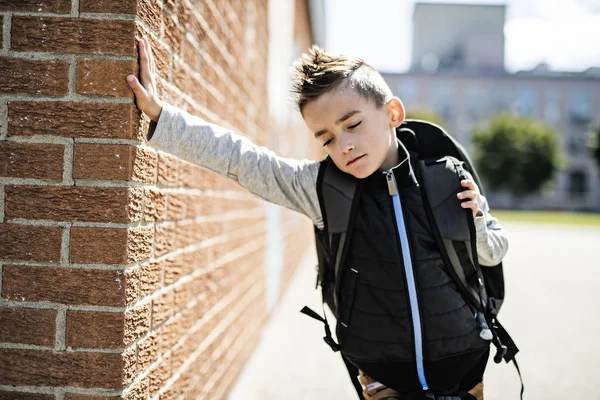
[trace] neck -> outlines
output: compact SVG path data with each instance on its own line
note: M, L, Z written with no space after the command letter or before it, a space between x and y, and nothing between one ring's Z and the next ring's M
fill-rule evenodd
M400 160L399 150L399 146L395 136L394 136L390 145L388 153L384 161L378 171L385 171L390 169L394 167L399 164Z

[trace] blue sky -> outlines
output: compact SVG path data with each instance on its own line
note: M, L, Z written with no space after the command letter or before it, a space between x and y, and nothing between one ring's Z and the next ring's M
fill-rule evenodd
M544 61L554 70L581 71L592 66L600 66L600 0L507 0L503 1L481 0L438 0L445 3L484 4L507 4L507 20L505 26L505 66L510 71L531 68ZM386 71L404 71L409 67L411 52L412 19L414 0L326 0L327 34L326 49L331 52L349 54L361 57L378 69Z

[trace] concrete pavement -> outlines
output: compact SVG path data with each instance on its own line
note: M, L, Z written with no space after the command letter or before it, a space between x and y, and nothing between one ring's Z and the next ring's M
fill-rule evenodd
M526 387L525 400L583 400L600 399L600 389L596 383L600 375L600 300L600 229L592 227L520 224L505 224L510 239L510 249L505 261L505 275L507 282L507 298L501 313L501 320L522 351L517 358L523 374ZM298 312L305 305L320 311L320 296L314 285L316 260L310 253L297 271L287 292L273 315L256 350L244 369L230 395L228 400L315 399L356 399L355 395L339 354L334 354L322 340L323 325ZM497 365L490 360L485 376L486 400L519 399L519 383L516 371L512 365L503 364Z

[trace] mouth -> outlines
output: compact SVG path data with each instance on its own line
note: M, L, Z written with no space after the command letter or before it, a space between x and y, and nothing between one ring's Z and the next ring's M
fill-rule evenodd
M359 156L350 160L346 165L347 166L349 166L353 164L364 157L366 155L362 155L360 156Z

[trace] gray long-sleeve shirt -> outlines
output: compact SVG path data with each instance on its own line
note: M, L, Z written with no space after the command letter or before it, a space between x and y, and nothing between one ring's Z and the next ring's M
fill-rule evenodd
M157 124L152 124L148 133L149 142L151 146L208 169L216 173L236 180L240 185L256 195L268 201L299 212L308 216L318 228L323 229L323 221L319 205L316 187L317 177L320 163L316 161L280 157L266 148L256 145L246 138L217 125L208 122L168 104L164 104ZM477 253L481 265L496 265L502 260L508 248L508 242L499 221L489 213L489 207L484 195L477 198L482 214L475 217L475 225L477 233Z

